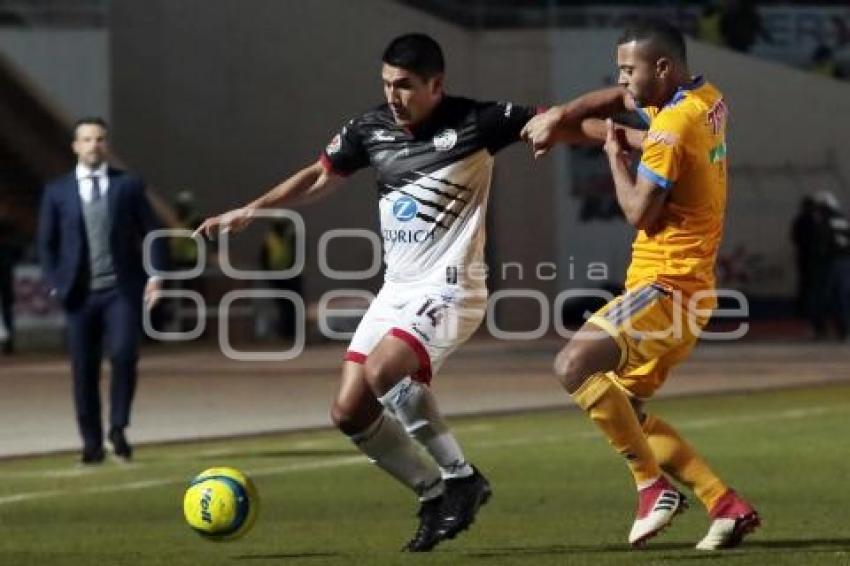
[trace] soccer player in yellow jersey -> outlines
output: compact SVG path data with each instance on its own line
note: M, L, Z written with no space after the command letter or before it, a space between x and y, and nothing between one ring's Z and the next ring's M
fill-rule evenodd
M708 533L696 546L704 551L735 546L761 522L752 506L727 486L685 440L669 424L643 410L643 403L662 385L671 368L687 356L716 304L714 268L722 233L726 195L726 147L724 142L727 109L721 93L701 77L691 77L687 65L685 44L681 33L664 22L641 23L626 31L617 44L619 86L595 91L537 116L526 125L523 134L539 156L557 142L575 142L576 124L581 124L586 139L603 140L613 177L618 201L628 222L638 228L624 292L592 316L556 357L555 370L563 386L605 434L614 448L625 457L638 488L638 511L628 541L638 546L664 529L685 506L685 498L666 477L692 488L713 519ZM627 135L609 118L626 110L636 110L649 125L636 175L631 174Z

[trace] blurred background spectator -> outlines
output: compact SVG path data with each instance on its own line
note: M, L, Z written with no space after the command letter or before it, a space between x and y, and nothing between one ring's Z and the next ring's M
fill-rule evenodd
M201 224L201 217L196 209L196 199L192 191L184 190L178 193L174 203L174 214L176 223L172 228L193 231ZM174 236L170 240L171 259L176 270L188 270L196 266L198 259L198 245L192 237Z
M261 251L260 263L262 270L272 272L280 272L291 268L294 264L296 239L295 226L289 218L277 218L272 221L265 235ZM284 298L277 298L275 302L277 309L276 331L281 338L288 338L294 336L295 328L295 307L291 300ZM268 279L267 288L294 292L301 296L302 290L302 277L298 276L286 279Z
M818 257L816 242L817 226L820 217L814 199L807 195L801 200L799 211L792 224L791 239L795 249L795 259L797 279L797 291L795 305L797 314L804 318L809 318L813 301L812 295L814 274L817 270L816 261Z
M811 320L816 339L825 339L829 337L831 328L838 340L846 341L850 327L850 222L845 215L837 198L832 192L824 190L817 193L814 198L815 203L813 228L810 238L810 247L812 254L810 261L812 286L811 303Z

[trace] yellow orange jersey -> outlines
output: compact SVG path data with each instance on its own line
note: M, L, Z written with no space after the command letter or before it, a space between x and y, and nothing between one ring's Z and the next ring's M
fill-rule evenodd
M715 285L715 262L722 236L727 190L727 169L725 136L727 109L721 92L699 76L688 85L679 89L664 107L639 108L639 113L650 124L637 174L648 178L669 192L658 220L648 229L639 231L633 245L631 264L628 271L626 284L627 290L652 281L682 292L685 307L693 293L711 291ZM713 308L717 301L711 296L699 301L700 308Z

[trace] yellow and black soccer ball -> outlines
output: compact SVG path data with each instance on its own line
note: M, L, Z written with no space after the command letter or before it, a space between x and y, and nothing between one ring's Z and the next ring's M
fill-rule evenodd
M229 541L242 537L252 528L257 516L259 504L259 498L256 488L250 478L235 468L227 467L214 467L206 470L197 475L190 483L185 493L183 504L184 516L188 524L198 533L205 538L216 541Z

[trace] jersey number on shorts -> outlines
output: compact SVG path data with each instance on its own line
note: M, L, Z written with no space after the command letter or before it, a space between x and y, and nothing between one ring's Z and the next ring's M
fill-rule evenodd
M441 303L434 305L434 299L427 299L416 313L417 316L427 316L433 326L436 327L439 323L442 316L443 312L448 306L446 303Z

